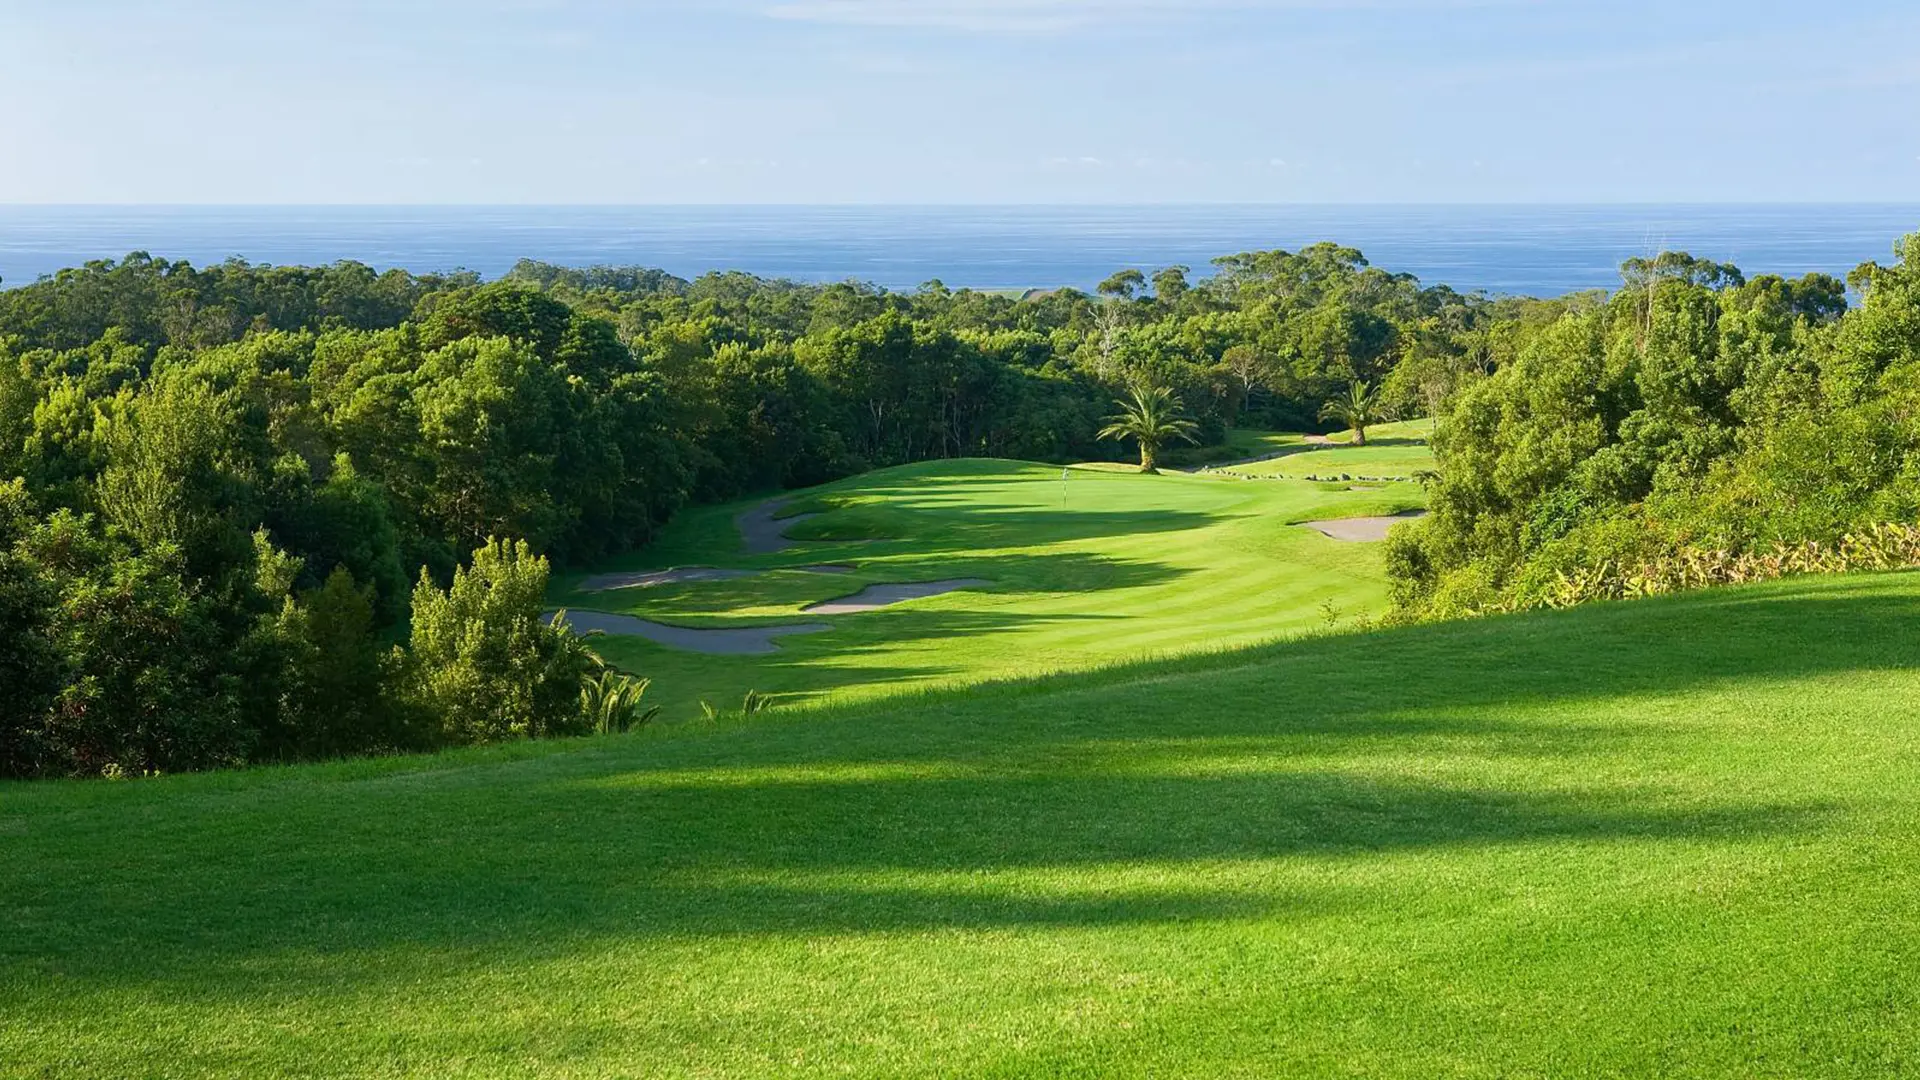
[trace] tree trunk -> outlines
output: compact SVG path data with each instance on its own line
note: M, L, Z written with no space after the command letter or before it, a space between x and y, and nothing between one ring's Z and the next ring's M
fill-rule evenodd
M1143 441L1140 445L1140 472L1147 474L1156 473L1154 450L1150 444Z

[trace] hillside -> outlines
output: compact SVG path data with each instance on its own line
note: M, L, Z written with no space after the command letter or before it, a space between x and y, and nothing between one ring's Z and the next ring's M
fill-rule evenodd
M1245 476L1301 478L1347 475L1374 477L1410 478L1435 466L1434 456L1428 444L1434 427L1431 420L1412 420L1378 425L1369 429L1367 444L1354 446L1352 432L1341 433L1321 442L1305 441L1268 450L1266 460L1252 461L1222 467L1222 471Z
M1291 643L1001 687L806 710L663 733L144 782L0 786L0 1075L771 1076L1894 1076L1920 1067L1920 918L1911 884L1920 868L1920 576L1832 578Z
M1316 519L1388 514L1424 504L1415 484L1353 486L1296 481L1257 483L1219 476L1159 475L965 458L881 470L769 503L743 502L689 511L635 558L568 579L554 597L581 627L602 625L591 613L641 617L666 626L767 634L800 626L758 654L722 656L624 634L600 638L594 646L619 665L654 679L652 695L674 719L696 714L700 698L731 706L749 689L778 694L787 703L1039 675L1155 656L1256 644L1386 607L1380 545L1333 540L1299 524ZM868 586L966 582L957 590L871 611L821 614L813 605L859 596ZM745 551L740 534L741 515L761 514L762 552ZM688 581L665 576L699 567Z

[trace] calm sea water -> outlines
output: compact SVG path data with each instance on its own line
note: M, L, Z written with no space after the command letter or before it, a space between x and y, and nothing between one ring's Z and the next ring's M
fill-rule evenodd
M1090 287L1118 268L1185 264L1202 271L1216 255L1332 240L1361 249L1374 264L1458 289L1545 295L1616 284L1620 261L1670 248L1737 264L1749 273L1844 272L1869 258L1886 261L1897 236L1920 228L1920 204L1903 205L1362 206L914 207L0 207L0 281L16 286L63 267L138 250L201 264L236 256L268 264L313 264L345 259L418 271L468 269L495 277L523 257L576 266L607 264L656 266L685 277L720 268L812 281L857 279L903 290L933 279L975 288Z

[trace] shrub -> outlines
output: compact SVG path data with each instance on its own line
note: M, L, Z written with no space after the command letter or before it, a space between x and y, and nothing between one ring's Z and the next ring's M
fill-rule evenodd
M49 614L57 598L52 584L29 557L14 546L32 524L32 509L22 481L0 484L0 775L30 775L38 771L45 756L41 727L46 710L61 686L59 660L52 641Z
M264 750L273 756L288 758L343 756L347 754L422 748L433 740L421 714L393 692L401 667L382 647L378 636L374 588L360 586L345 568L336 568L322 586L286 603L276 625L286 649L287 674L278 723Z
M633 679L609 670L603 669L584 678L579 692L580 708L588 728L599 734L623 733L651 722L660 712L659 706L642 707L642 700L651 683L651 679Z
M1740 552L1722 548L1683 547L1637 562L1608 558L1592 562L1574 560L1550 579L1526 581L1503 597L1487 578L1484 562L1468 567L1481 573L1456 575L1445 582L1424 612L1429 618L1549 608L1565 608L1592 601L1643 597L1727 585L1746 584L1804 575L1920 568L1920 526L1884 522L1845 535L1837 542L1806 541L1796 544L1777 544L1764 551Z
M551 625L541 616L549 569L546 559L534 555L526 543L491 539L473 555L470 567L456 570L451 586L442 592L424 573L414 592L410 682L413 701L433 718L443 741L458 744L582 733L588 728L579 705L579 690L593 661L582 643L557 618Z

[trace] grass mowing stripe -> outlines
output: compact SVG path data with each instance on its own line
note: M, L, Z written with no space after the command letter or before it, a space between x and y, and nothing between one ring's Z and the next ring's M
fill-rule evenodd
M1339 544L1290 523L1318 517L1383 513L1420 505L1423 495L1413 484L1366 492L1292 481L1256 484L1213 477L1073 471L1008 461L959 460L882 470L795 496L788 506L818 515L795 526L796 534L875 539L867 544L806 544L777 555L739 556L726 532L747 504L705 508L687 514L639 561L599 569L603 572L699 565L765 572L752 577L596 593L570 591L586 574L562 582L555 603L706 628L762 621L815 621L804 606L882 583L978 578L993 584L865 614L830 616L831 632L782 639L775 654L754 657L709 657L630 638L604 638L597 647L613 662L655 680L650 695L672 720L698 715L697 700L733 704L752 688L790 703L889 695L914 687L1043 674L1154 653L1265 641L1322 626L1323 600L1354 616L1384 605L1378 545ZM854 564L849 574L813 575L779 571L824 562Z
M1832 1076L1899 1075L1916 1067L1920 841L1920 576L1815 580L1393 632L1317 636L1266 647L1088 670L1046 681L925 692L644 735L417 759L113 784L0 786L0 1074L98 1076L304 1075L475 1076Z

